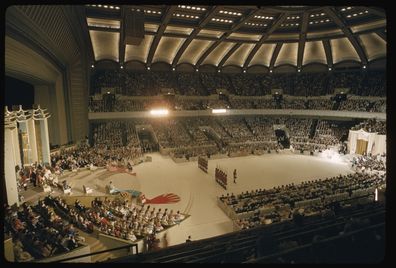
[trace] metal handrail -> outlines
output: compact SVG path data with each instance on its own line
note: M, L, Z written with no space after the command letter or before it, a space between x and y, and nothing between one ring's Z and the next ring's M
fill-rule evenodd
M128 245L115 248L104 250L96 252L80 255L79 256L69 257L67 258L54 261L52 261L56 263L58 262L62 262L85 257L96 255L108 252L124 249L128 249L132 247L136 247L136 255L138 252L138 244L136 243L134 244Z

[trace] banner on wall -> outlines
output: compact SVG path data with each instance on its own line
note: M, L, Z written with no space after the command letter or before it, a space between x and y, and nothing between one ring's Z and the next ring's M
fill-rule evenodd
M349 132L348 141L349 153L352 154L358 153L357 150L358 144L358 140L368 141L367 142L367 150L365 150L367 154L371 154L373 155L386 153L386 135L378 135L377 133L373 133L367 132L362 129L356 131L354 130L350 130Z

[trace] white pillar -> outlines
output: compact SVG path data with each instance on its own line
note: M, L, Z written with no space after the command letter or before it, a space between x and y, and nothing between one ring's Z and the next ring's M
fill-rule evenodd
M29 137L29 141L31 158L32 163L38 161L37 149L36 136L34 120L32 119L28 119L27 122L27 132Z
M48 125L47 118L40 120L39 120L41 139L41 145L42 159L43 163L46 163L51 164L50 159L50 153L49 140Z
M4 132L4 175L6 190L7 198L7 202L10 206L16 203L18 207L19 203L18 195L17 180L17 176L15 170L16 163L15 158L15 152L14 154L15 145L13 142L13 134L11 129L5 127Z
M14 156L15 161L16 165L18 165L22 166L20 151L20 147L18 134L18 130L15 126L15 128L9 130L12 132L12 140Z
M32 161L30 150L31 151L29 140L29 137L27 128L27 124L26 120L22 121L19 121L18 124L18 130L21 136L21 142L20 147L22 151L22 160L24 165L29 165L33 162Z

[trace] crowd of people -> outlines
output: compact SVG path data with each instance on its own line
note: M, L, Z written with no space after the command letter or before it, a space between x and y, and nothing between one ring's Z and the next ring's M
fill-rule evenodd
M91 234L95 228L105 234L134 242L140 239L146 238L183 221L186 216L179 211L175 212L166 208L150 208L150 206L131 204L126 200L116 198L111 200L106 197L102 200L98 197L92 200L91 206L84 206L77 198L73 205L68 205L63 198L49 195L35 205L24 203L18 208L6 207L5 212L4 230L6 234L13 238L14 251L17 262L31 261L65 253L82 246L85 241L84 237L80 235L78 229Z
M187 159L201 155L209 156L216 154L231 154L244 151L249 154L277 151L284 148L282 143L275 134L275 126L285 128L286 134L285 139L289 139L291 147L294 151L309 152L322 151L334 146L339 146L347 136L350 123L334 121L283 117L250 116L246 117L233 116L229 117L208 117L153 119L133 119L126 121L97 122L92 125L92 146L81 144L75 149L52 155L50 170L52 174L59 174L64 170L72 170L90 166L103 167L110 165L126 166L142 156L146 149L165 150L174 157ZM362 127L370 131L377 131L382 134L386 125L385 121L367 120L357 126ZM152 127L152 134L156 137L151 141L139 139L136 127L137 125L147 125Z
M107 161L117 161L123 163L142 154L144 143L138 139L135 125L148 125L152 127L152 135L155 135L160 149L168 151L173 157L188 159L199 155L230 154L240 151L249 153L269 152L284 149L283 145L276 136L274 126L283 126L288 134L283 139L289 139L293 150L306 151L324 150L337 145L348 135L348 126L340 124L334 121L319 120L317 124L315 119L307 119L283 117L249 116L245 117L237 116L229 116L227 117L208 117L151 119L132 119L128 121L118 121L95 123L93 127L93 146L72 154L63 154L61 164L66 161L77 162L76 166L81 166L80 162L86 165L92 163L97 166L105 166ZM102 163L98 164L97 159L102 159ZM84 161L80 159L82 153ZM118 146L110 145L114 143Z
M313 143L319 144L326 145L326 147L338 145L343 135L347 135L345 134L348 133L348 129L344 128L344 127L328 121L323 120L319 120L317 124L315 134L313 139Z
M92 82L91 95L97 93L101 93L102 88L113 88L117 94L128 95L157 95L165 88L172 88L176 94L185 95L199 95L203 96L213 94L219 89L226 89L232 94L247 96L259 96L271 94L271 89L282 89L284 94L298 96L321 96L332 94L335 88L348 88L350 94L362 96L386 96L386 78L384 72L376 71L338 71L323 73L272 74L248 74L198 73L158 72L153 71L142 73L134 72L126 70L97 70L92 76Z
M128 162L135 160L138 157L142 155L140 148L129 147L127 146L114 147L110 145L105 145L91 146L84 144L80 144L77 148L66 151L62 151L59 153L53 154L51 160L51 165L56 169L60 167L64 170L76 171L81 168L101 167L105 167L109 165L114 165L114 163L120 166L126 166Z
M168 210L168 208L162 209L150 208L150 205L147 206L130 203L126 200L117 198L112 200L105 197L102 201L99 197L93 200L90 207L84 207L81 209L84 213L86 218L103 233L109 235L128 240L133 242L149 235L155 234L165 229L181 222L186 216L178 211L176 213L172 210Z
M50 206L43 200L39 200L36 205L31 205L24 202L19 208L5 207L4 231L9 234L13 238L14 254L17 262L22 262L42 259L71 251L81 246L85 239L80 236L78 231L74 226L72 222L60 217L54 208Z
M107 106L105 100L101 99L91 99L88 106L90 112L117 112L140 111L145 111L160 107L172 110L196 110L217 109L221 108L228 109L273 109L326 110L354 111L369 112L386 112L386 99L373 99L372 97L352 98L340 101L338 107L334 108L335 100L330 97L290 97L284 96L282 100L277 101L270 96L266 98L257 98L253 97L245 98L228 98L228 100L221 100L209 98L205 99L186 99L176 97L174 101L146 99L116 99L111 107Z
M361 171L362 172L366 170L369 171L375 170L380 171L386 171L386 153L382 153L384 154L379 154L374 156L372 155L365 155L353 157L352 163L352 167L354 167L357 171Z
M358 130L362 129L367 132L373 133L376 132L380 135L385 135L386 133L386 121L384 120L371 119L367 119L352 127L351 130Z
M306 214L327 213L326 207L334 201L334 197L338 196L345 200L352 197L354 193L364 190L369 190L370 194L374 194L374 188L385 187L386 179L386 173L377 171L384 171L380 165L376 162L366 162L372 169L368 172L360 171L352 174L335 176L323 179L310 180L297 184L292 183L287 185L276 186L271 189L259 189L243 192L237 195L232 194L222 195L219 199L237 215L236 224L242 229L251 228L263 224L268 224L293 218L293 213L303 209ZM317 201L300 206L296 205L305 201ZM239 217L245 213L250 213L248 217Z

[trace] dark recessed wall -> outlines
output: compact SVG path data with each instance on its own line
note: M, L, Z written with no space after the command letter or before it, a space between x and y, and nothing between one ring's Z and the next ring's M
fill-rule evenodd
M21 80L9 76L5 76L5 101L4 105L8 106L8 108L10 111L13 105L22 105L24 109L31 109L34 103L34 86Z

